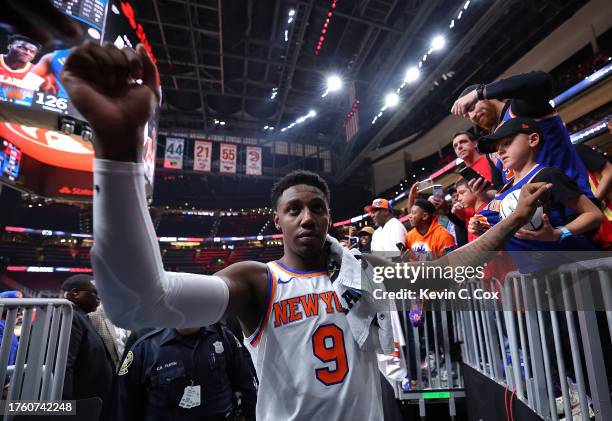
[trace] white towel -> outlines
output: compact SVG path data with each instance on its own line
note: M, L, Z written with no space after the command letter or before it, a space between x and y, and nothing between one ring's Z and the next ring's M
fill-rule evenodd
M327 241L329 245L329 256L332 264L337 268L338 272L332 276L334 289L344 308L348 310L347 317L352 335L362 350L392 355L394 351L394 345L392 325L390 314L391 308L389 304L394 304L375 299L373 295L374 289L384 289L384 284L373 283L372 267L362 260L359 250L349 250L342 247L335 238L328 236Z

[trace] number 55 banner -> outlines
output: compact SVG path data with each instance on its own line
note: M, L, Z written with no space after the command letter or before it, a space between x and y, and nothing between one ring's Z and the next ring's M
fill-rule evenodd
M247 146L246 151L247 158L246 159L246 175L262 175L262 149L259 147Z
M194 150L194 162L193 167L194 171L211 172L212 143L212 142L196 140Z
M220 173L236 173L237 161L236 162L237 152L237 146L233 144L221 144L220 151Z
M184 139L178 138L167 137L166 140L165 151L164 168L183 169L183 159Z

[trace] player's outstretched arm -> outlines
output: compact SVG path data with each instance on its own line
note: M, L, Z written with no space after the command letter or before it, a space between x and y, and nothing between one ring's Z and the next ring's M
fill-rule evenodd
M474 267L482 265L493 258L506 242L524 225L530 220L538 206L542 204L553 184L547 183L529 183L522 188L517 207L514 212L490 229L476 240L434 261L423 263L426 265L448 267ZM395 265L375 256L363 254L371 265ZM432 279L426 281L432 283Z
M500 250L512 237L519 229L529 221L539 205L543 204L552 184L548 183L531 183L525 185L521 190L517 207L514 212L490 229L476 240L444 256L435 262L436 264L455 267L460 266L476 266L481 265L494 257L496 251Z
M141 162L144 126L151 117L160 99L156 68L143 47L139 45L136 51L129 49L120 50L109 44L102 46L90 43L78 48L69 56L60 78L76 107L89 122L94 130L93 144L96 157L94 164L94 246L92 250L92 265L97 286L109 317L117 326L133 329L144 327L195 327L210 324L219 320L226 311L234 311L247 326L257 324L250 319L258 319L259 288L265 292L266 272L265 265L251 262L235 268L228 269L216 276L166 272L163 267L159 247L146 204L144 185L144 167Z

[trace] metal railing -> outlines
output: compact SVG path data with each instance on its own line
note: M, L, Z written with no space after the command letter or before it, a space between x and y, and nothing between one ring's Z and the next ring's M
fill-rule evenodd
M62 395L73 313L72 304L66 299L0 299L0 311L5 317L5 324L0 349L0 379L4 379L4 385L9 384L6 400L60 400ZM18 315L22 315L21 332L14 363L9 369L9 358Z
M496 382L513 390L517 397L545 420L576 419L588 420L593 416L597 421L612 420L612 404L610 396L609 374L612 368L612 356L603 352L612 337L612 257L563 265L553 272L542 275L527 275L514 272L508 274L503 284L499 284L501 301L473 301L468 303L468 310L453 311L453 318L459 321L459 340L463 342L462 351L464 362ZM472 281L469 288L483 288L482 282Z
M403 326L406 339L407 352L405 352L406 363L409 379L417 384L411 385L409 390L405 390L399 382L396 386L396 395L401 400L418 400L420 418L426 418L426 403L431 400L444 400L448 402L449 416L453 419L457 415L456 404L456 399L465 397L463 381L460 364L454 357L452 348L458 337L458 324L446 302L439 302L427 311L423 311L423 316L420 325L416 326L411 323L407 317L403 317ZM406 301L402 301L402 308L407 309L417 304L413 302L408 306Z
M499 292L499 300L435 301L424 311L421 326L415 327L404 317L404 325L407 341L406 363L410 377L418 383L408 391L403 390L399 383L396 388L397 396L403 400L418 400L420 417L425 417L428 398L447 398L451 419L456 416L455 399L466 396L460 365L456 357L451 358L455 347L459 347L462 361L501 386L513 391L517 398L545 420L575 419L605 421L612 420L612 405L609 382L612 370L612 257L562 265L546 275L527 275L516 272L509 273L503 283L498 282L492 286L472 279L465 286L472 296L475 289L489 290L493 288Z

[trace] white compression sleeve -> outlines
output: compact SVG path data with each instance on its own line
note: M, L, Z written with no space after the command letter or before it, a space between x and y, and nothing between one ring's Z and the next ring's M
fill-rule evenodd
M143 164L102 160L94 160L94 203L93 208L94 230L94 246L91 252L91 260L97 287L106 312L111 321L120 327L130 329L145 327L197 327L211 324L219 320L226 310L229 298L229 288L220 277L183 273L166 272L163 267L159 247L152 222L146 204Z

